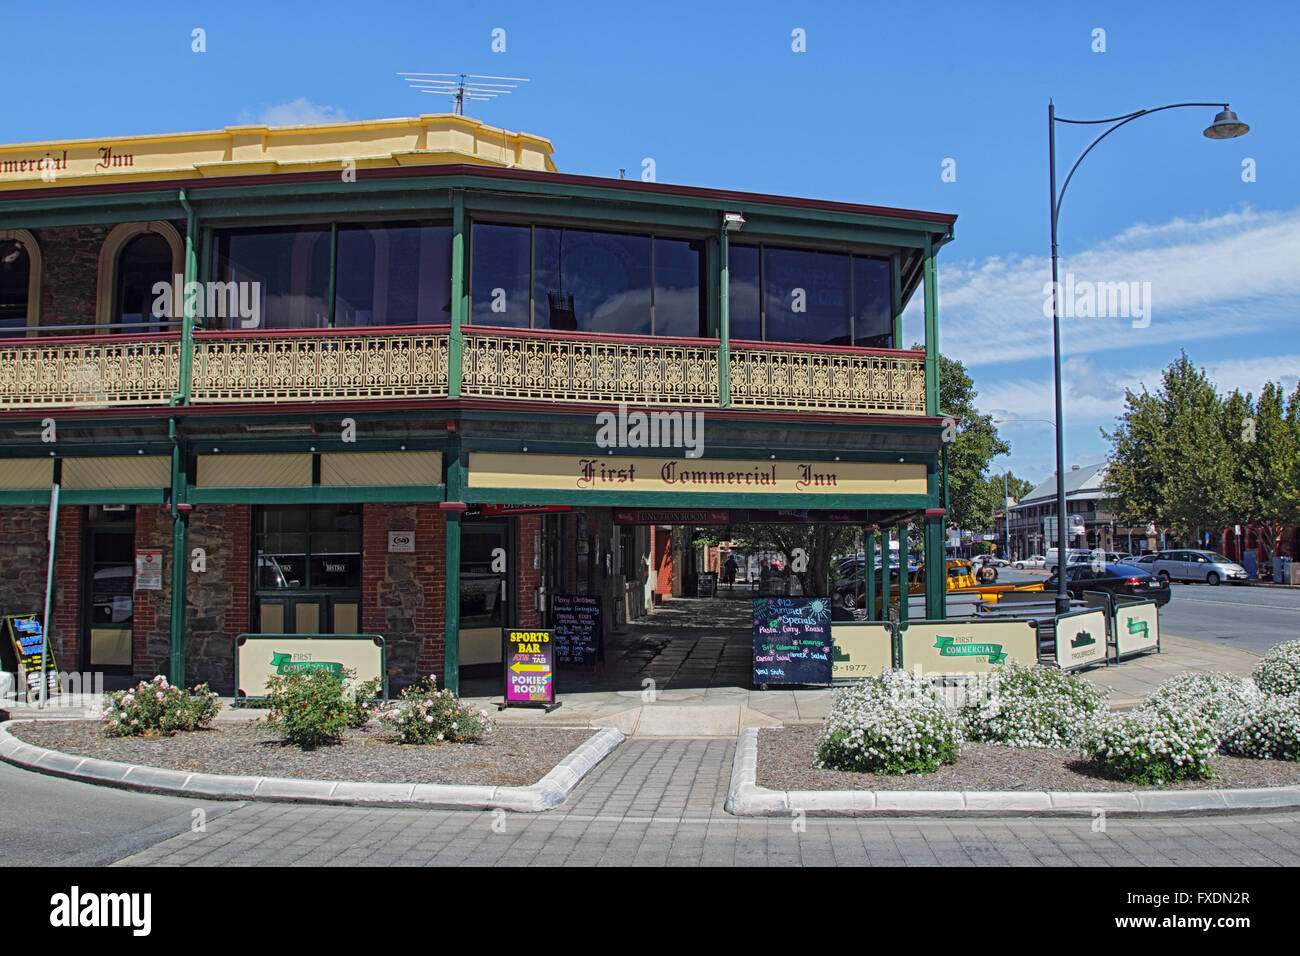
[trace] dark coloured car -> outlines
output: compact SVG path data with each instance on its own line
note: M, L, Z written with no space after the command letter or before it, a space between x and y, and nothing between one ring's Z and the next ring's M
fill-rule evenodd
M1168 583L1149 573L1131 565L1113 564L1095 567L1089 563L1067 567L1067 590L1072 598L1082 599L1084 591L1099 591L1155 600L1158 606L1163 606L1170 600L1171 590ZM1057 586L1055 573L1045 585L1045 591L1054 592Z

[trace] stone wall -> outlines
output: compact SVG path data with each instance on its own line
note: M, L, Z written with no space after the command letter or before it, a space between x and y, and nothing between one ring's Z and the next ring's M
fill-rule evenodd
M112 227L108 225L56 227L31 230L40 247L43 263L40 322L42 326L67 325L89 325L95 323L99 256L102 244Z
M363 505L362 631L381 634L386 640L390 695L432 673L442 685L445 660L445 517L435 503L412 505L379 503ZM415 531L414 553L388 553L388 531Z
M0 615L40 613L44 608L48 552L47 540L49 509L43 506L2 506L0 512ZM78 507L60 507L57 535L50 640L59 669L67 671L79 670L77 640L81 609L80 569L82 509Z

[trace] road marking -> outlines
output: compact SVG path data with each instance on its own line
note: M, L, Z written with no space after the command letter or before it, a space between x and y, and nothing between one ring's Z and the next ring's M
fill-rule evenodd
M1251 602L1242 602L1222 600L1211 601L1206 599L1201 599L1184 597L1180 597L1180 602L1192 602L1209 604L1219 606L1228 605L1252 607L1262 607L1289 610L1300 610L1300 606L1294 605L1284 605L1262 604Z

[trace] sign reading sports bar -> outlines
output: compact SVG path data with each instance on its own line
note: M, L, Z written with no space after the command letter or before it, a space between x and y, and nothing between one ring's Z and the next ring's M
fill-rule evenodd
M503 631L505 646L503 655L505 684L505 700L497 709L503 709L508 706L540 706L549 711L559 706L554 699L554 644L550 630L508 628Z

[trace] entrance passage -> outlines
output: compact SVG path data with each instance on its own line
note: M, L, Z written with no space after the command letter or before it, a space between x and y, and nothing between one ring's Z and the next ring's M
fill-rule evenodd
M604 664L590 668L560 665L556 671L556 694L561 700L565 694L603 691L642 692L651 686L644 682L652 679L655 692L736 688L750 689L753 671L752 646L752 593L739 590L710 598L669 598L635 621L606 635ZM466 696L500 695L503 677L497 674L461 678L461 693Z

